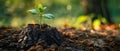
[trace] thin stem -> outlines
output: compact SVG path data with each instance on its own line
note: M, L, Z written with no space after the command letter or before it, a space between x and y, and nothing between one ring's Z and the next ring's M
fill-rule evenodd
M42 20L42 13L40 12L38 16L40 20L39 19L40 24L40 28L41 30Z
M42 14L41 12L39 16L40 18L40 26L42 23Z

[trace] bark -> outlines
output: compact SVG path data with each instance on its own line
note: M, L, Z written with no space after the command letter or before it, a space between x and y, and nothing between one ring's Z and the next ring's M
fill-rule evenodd
M95 14L94 18L92 20L98 19L98 17L100 14L103 18L104 16L108 22L109 23L113 23L113 22L110 17L111 17L110 14L108 7L108 0L82 0L82 5L85 11L85 15L91 14L91 13Z

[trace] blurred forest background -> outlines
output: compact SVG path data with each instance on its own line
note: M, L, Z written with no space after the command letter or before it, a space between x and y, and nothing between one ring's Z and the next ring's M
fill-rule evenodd
M23 26L25 24L32 23L32 21L37 19L39 18L35 17L27 12L27 10L34 8L35 4L34 0L0 0L0 26L8 26L8 25L16 27L21 26ZM74 21L80 16L84 15L85 12L83 7L82 2L84 0L39 0L38 2L42 4L42 5L47 7L46 13L50 13L54 14L56 18L54 19L56 20L45 20L45 23L48 23L55 26L61 26L63 22L64 24L64 22L71 23L71 24L77 21ZM120 0L108 0L107 2L108 10L109 8L110 17L113 21L114 20L115 23L118 24L120 23L120 19L119 21L120 17Z

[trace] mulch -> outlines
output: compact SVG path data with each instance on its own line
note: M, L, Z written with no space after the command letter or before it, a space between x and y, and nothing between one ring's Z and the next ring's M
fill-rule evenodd
M39 24L34 25L30 24L27 27L20 29L7 28L3 27L5 28L0 28L0 51L120 51L120 31L119 29L107 30L77 30L73 28L58 28L52 27L48 25L45 24L40 26L42 27L41 29Z

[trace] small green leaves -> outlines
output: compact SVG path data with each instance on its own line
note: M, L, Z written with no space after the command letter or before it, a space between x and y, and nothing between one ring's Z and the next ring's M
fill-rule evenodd
M54 19L54 15L52 14L43 14L42 16L48 19Z
M41 7L43 8L39 8L40 13L41 12L45 12L43 11L48 7Z
M97 19L93 21L93 26L98 27L102 24L101 23L100 19Z
M42 4L38 4L37 7L38 8L43 8L43 5Z
M38 11L36 9L32 9L27 11L34 15L38 14Z
M45 11L45 9L48 7L43 7L42 4L39 4L37 7L37 8L29 10L28 10L30 13L35 15Z
M76 21L74 25L74 26L78 27L78 26L86 21L87 21L88 17L89 16L84 15L83 16L79 16Z
M47 7L43 7L42 4L39 4L37 8L37 10L38 8L40 12L44 12Z
M40 24L44 23L43 22L43 18L50 19L54 19L54 15L52 14L44 14L45 11L47 7L43 7L42 4L37 4L39 5L36 5L35 9L28 10L28 12L34 15L36 15L40 17Z
M101 18L102 23L107 24L108 23L106 19L104 18L105 17Z

